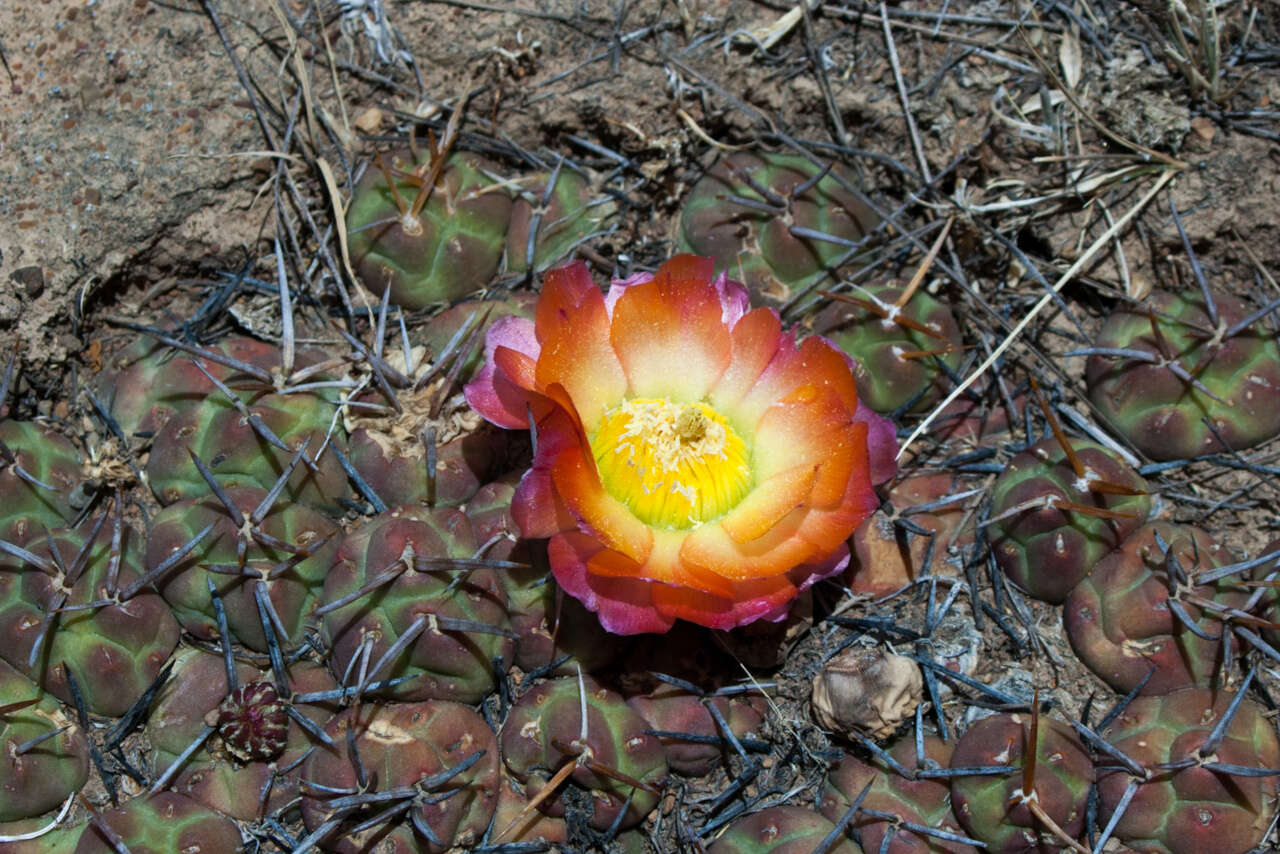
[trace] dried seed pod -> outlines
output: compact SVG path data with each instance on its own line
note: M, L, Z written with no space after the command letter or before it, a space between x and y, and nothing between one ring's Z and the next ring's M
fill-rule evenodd
M825 729L841 734L855 730L875 740L886 738L903 722L911 718L922 699L923 682L918 665L911 659L876 648L849 648L827 661L813 680L812 705L815 721Z

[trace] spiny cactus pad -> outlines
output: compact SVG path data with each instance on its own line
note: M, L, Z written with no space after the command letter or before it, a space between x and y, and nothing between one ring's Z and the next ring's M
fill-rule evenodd
M668 768L662 745L646 731L650 726L615 693L590 680L568 677L543 682L527 691L512 708L501 730L502 755L509 771L535 795L563 769L573 766L568 780L588 791L591 798L590 825L598 829L635 826L656 806ZM559 791L542 801L539 808L557 817L566 810ZM582 708L585 702L586 718L584 722Z
M1075 460L1070 459L1058 440L1047 438L1014 457L992 487L992 548L997 564L1012 581L1035 598L1058 605L1096 564L1145 522L1152 506L1146 482L1112 453L1097 443L1071 439ZM1102 484L1120 486L1137 495L1098 490ZM1079 476L1071 463L1079 461L1085 476Z
M584 175L565 165L554 172L539 172L529 176L522 183L513 205L506 241L506 269L513 273L523 273L531 269L539 273L568 260L576 247L607 227L608 221L616 215L617 207L610 196L593 194L591 181Z
M1095 775L1090 755L1069 725L1042 715L1038 721L1032 792L1024 792L1024 776L1032 735L1031 714L996 714L972 724L957 743L950 762L953 769L985 768L1010 765L1014 770L1001 774L975 774L952 777L952 806L961 824L993 854L1027 854L1062 850L1064 843L1032 810L1023 795L1034 795L1034 800L1068 837L1079 841L1085 830L1086 800Z
M37 686L11 666L0 661L0 824L40 815L54 809L72 793L79 791L88 779L89 771L88 745L83 734L52 697L43 694ZM40 737L61 730L60 735L38 742Z
M869 782L871 786L862 802L863 810L879 813L859 812L849 824L859 832L865 850L890 854L976 854L977 849L970 845L929 835L899 823L906 822L959 835L964 835L951 809L951 792L946 780L904 777L879 759L867 762L854 756L847 756L828 774L821 792L820 812L833 822L841 820ZM903 738L887 750L888 754L908 772L949 767L954 745L934 736L923 738L924 762L918 761L915 739ZM885 838L891 833L892 837L885 848Z
M477 549L472 528L466 516L457 510L405 506L380 515L345 537L324 585L326 607L344 603L323 614L322 632L327 643L332 644L334 672L351 675L347 684L354 683L363 666L374 680L411 679L375 692L380 696L411 700L446 699L475 704L495 687L495 670L504 670L513 650L503 588L493 570L449 568L450 559L471 559ZM383 656L399 642L399 654L383 663Z
M82 456L70 441L47 426L35 423L6 420L0 422L0 496L4 497L0 510L0 538L20 545L42 534L44 529L60 527L72 518L73 510L69 502L70 495L81 480Z
M415 213L414 201L431 178L433 165L425 155L416 159L410 152L400 152L384 158L393 183L377 165L371 163L356 188L346 214L350 258L362 282L378 296L390 288L390 301L407 309L419 309L435 303L450 302L484 288L499 268L511 213L511 199L505 190L494 188L494 181L484 174L485 163L469 154L448 156L423 207Z
M1094 344L1096 349L1131 350L1144 355L1093 353L1087 362L1086 377L1090 399L1108 423L1153 460L1169 460L1226 450L1213 431L1232 449L1241 451L1280 433L1280 343L1263 318L1234 332L1233 326L1249 318L1252 310L1245 302L1225 294L1212 294L1219 320L1216 327L1201 292L1187 292L1179 294L1159 293L1150 298L1151 314L1134 308L1112 314ZM1203 385L1211 394L1196 386L1188 377ZM1176 360L1180 370L1168 364Z
M332 711L321 703L294 703L290 697L280 697L270 681L271 674L238 660L234 666L238 691L229 691L223 657L189 647L178 652L170 679L160 691L150 713L148 731L153 750L152 762L158 774L168 774L172 789L236 819L250 821L283 806L297 796L301 774L296 764L319 740L286 714L285 703L320 728L332 717ZM308 662L294 662L288 666L291 693L325 691L337 686L324 667ZM206 726L214 729L194 753L184 755Z
M623 637L606 632L595 617L577 600L562 593L556 585L545 562L545 545L519 539L519 530L511 514L511 503L517 479L509 477L484 485L467 504L467 515L471 519L477 541L484 544L493 540L484 557L528 565L503 570L501 575L512 630L516 633L515 663L527 672L557 664L555 673L570 676L579 667L590 672L604 667L617 658L627 642Z
M325 517L304 505L280 500L262 508L267 492L255 487L233 487L223 491L236 511L236 518L221 500L212 496L171 505L156 515L147 547L147 569L152 572L181 553L206 527L212 526L208 534L158 578L155 583L187 631L205 640L219 639L214 602L209 590L210 581L221 599L232 638L260 653L268 650L258 598L260 587L280 621L273 629L283 647L291 647L301 642L304 623L315 607L337 545L337 527Z
M319 842L324 850L350 854L375 850L389 854L431 854L466 849L478 842L490 823L499 799L500 763L495 736L477 712L461 704L439 700L386 706L366 705L349 709L324 727L334 745L318 747L303 766L306 780L321 781L332 791L316 790L302 800L303 817L311 831L332 821L332 828ZM356 833L352 830L396 802L409 805L406 812L396 813ZM344 796L348 792L368 792L374 795L363 800Z
M133 799L118 808L104 812L98 821L110 830L110 836L92 823L83 831L73 854L116 854L124 849L133 854L212 854L240 850L241 834L234 823L190 799L175 793L162 793ZM119 840L119 846L111 836Z
M835 825L822 816L809 809L793 806L778 806L766 809L736 820L726 830L709 848L709 854L812 854L835 829ZM831 846L824 849L825 854L863 854L864 849L848 838L838 838Z
M825 336L855 361L854 371L859 399L877 412L890 413L905 407L910 411L920 411L936 401L949 384L948 370L952 373L959 369L963 344L960 331L952 312L944 303L927 293L917 290L905 304L898 305L905 293L905 283L881 280L861 287L844 296L859 302L834 301L815 318L815 331Z
M823 168L798 155L742 152L723 158L693 188L682 209L676 236L680 251L714 257L717 269L746 284L755 296L783 302L798 288L821 279L848 250L847 243L861 240L878 222L876 215L836 180L836 174L851 184L855 179L839 164L822 176ZM828 235L844 243L798 235L791 230L792 226Z
M137 535L122 527L119 551L113 557L113 526L100 517L73 529L60 529L30 544L25 559L8 553L0 557L0 656L64 702L74 702L67 675L68 667L90 712L114 716L123 715L157 676L179 640L180 628L162 599L145 587L123 602L118 595L139 579Z
M1141 692L1155 696L1193 685L1208 687L1222 667L1220 633L1223 625L1196 602L1207 601L1220 607L1241 607L1251 592L1232 576L1207 584L1196 584L1196 574L1230 562L1224 549L1200 529L1157 521L1138 530L1115 551L1103 558L1066 600L1063 612L1064 626L1073 649L1085 665L1122 695L1134 689L1150 674ZM1194 633L1174 611L1178 607L1206 638ZM1157 534L1170 548L1171 562L1157 542ZM1171 573L1179 594L1171 598L1170 585ZM1179 571L1186 574L1188 582L1177 579Z
M1242 854L1260 844L1276 810L1276 778L1273 773L1258 777L1232 772L1231 766L1247 769L1280 769L1280 748L1274 726L1255 702L1246 698L1237 710L1220 742L1206 750L1205 745L1233 699L1229 693L1190 689L1159 697L1140 697L1129 704L1104 735L1119 750L1144 768L1150 776L1140 782L1113 835L1139 852ZM1099 771L1100 819L1106 823L1114 813L1132 777L1124 768L1103 768L1117 763L1102 757Z
M658 736L663 745L671 771L690 776L701 776L709 773L722 762L732 749L716 718L709 710L708 704L712 704L735 738L744 738L762 723L766 707L763 695L747 693L721 696L701 697L673 684L662 683L646 693L627 698L627 702L649 725L651 729L664 734Z

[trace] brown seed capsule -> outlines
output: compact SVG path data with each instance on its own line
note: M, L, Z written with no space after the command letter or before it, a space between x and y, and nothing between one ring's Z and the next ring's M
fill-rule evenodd
M919 669L911 659L877 649L849 649L832 658L813 681L812 705L815 720L822 728L838 732L858 731L875 740L884 738L891 734L901 722L909 718L921 701L923 684Z

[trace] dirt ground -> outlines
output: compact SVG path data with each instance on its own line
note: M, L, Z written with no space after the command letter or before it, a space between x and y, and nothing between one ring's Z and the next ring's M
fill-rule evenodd
M895 218L884 273L910 277L943 220L952 230L925 287L952 303L972 352L985 357L1065 274L1063 307L1051 302L1020 329L993 372L1014 388L1033 375L1062 402L1086 414L1082 358L1064 356L1125 300L1194 285L1192 264L1169 211L1176 205L1194 256L1214 287L1266 303L1280 291L1280 9L1260 0L1218 5L1218 61L1207 58L1197 35L1186 60L1161 1L991 0L946 3L792 3L761 0L546 0L485 3L452 0L8 0L0 4L0 215L0 353L17 352L20 379L7 403L11 417L50 417L82 440L94 429L78 390L131 335L116 320L175 327L189 317L224 273L274 281L277 240L315 305L335 305L339 280L357 303L365 297L343 268L334 212L372 156L436 134L464 104L458 149L480 152L507 170L568 156L605 180L623 210L618 227L584 252L601 282L616 268L651 267L673 252L671 223L690 187L721 155L738 149L807 150L851 167L872 201ZM975 628L967 587L932 649L968 649L967 674L1027 701L1034 686L1072 717L1113 703L1114 693L1076 661L1055 607L1029 602ZM782 667L765 671L776 703L764 733L774 743L796 745L744 792L752 804L807 801L823 751L849 745L815 727L808 709L811 676L858 630L824 621L756 642L786 652ZM1280 534L1280 484L1270 469L1234 469L1205 462L1152 476L1165 517L1201 525L1240 555L1252 556ZM972 556L957 544L935 552L936 583L878 602L826 584L813 594L818 614L888 619L919 631ZM722 776L681 784L645 827L657 850L697 850L681 834L706 818L706 802L728 783ZM957 471L956 491L986 487L1026 433L1018 423L981 470L949 466L962 447L922 436L903 472ZM281 323L274 299L244 295L212 327L279 341ZM728 655L709 664L721 682L741 678L742 668ZM966 701L953 691L943 703L952 727L966 721ZM1248 453L1254 466L1275 465L1280 440ZM677 641L615 675L663 664ZM1269 661L1260 678L1266 692L1280 688ZM787 319L805 323L812 305L791 306ZM984 498L964 502L970 528ZM1122 217L1120 233L1098 241ZM412 335L428 312L411 317Z

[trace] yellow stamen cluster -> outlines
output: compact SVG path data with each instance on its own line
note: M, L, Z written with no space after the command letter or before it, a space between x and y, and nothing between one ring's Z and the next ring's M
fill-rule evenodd
M639 398L627 401L605 415L590 444L603 483L608 493L629 507L642 522L658 527L687 530L724 515L746 495L752 485L749 451L744 441L718 412L701 403L682 404L660 399Z

